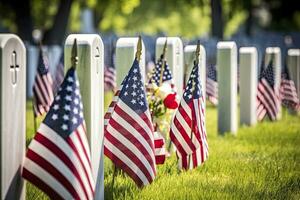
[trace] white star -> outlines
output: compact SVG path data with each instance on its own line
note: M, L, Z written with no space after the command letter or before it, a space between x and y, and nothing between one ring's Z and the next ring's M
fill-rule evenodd
M55 98L56 101L60 100L60 95L57 95Z
M79 85L79 81L77 79L76 84L78 87Z
M137 79L136 75L135 77L134 75L133 80L136 81Z
M59 109L59 105L58 104L54 104L53 108L54 110L58 110Z
M81 118L83 118L83 112L81 111L79 115L80 115Z
M128 94L128 92L126 90L124 93L124 96L127 96Z
M80 104L80 108L82 109L83 108L83 104L81 102Z
M143 92L142 94L141 92L140 97L143 98L144 96Z
M60 127L64 130L67 130L68 128L67 124L64 124Z
M137 73L137 69L136 68L132 71L135 73Z
M192 97L191 93L189 96L188 94L188 98L191 99Z
M80 99L76 98L75 97L74 102L77 106L79 104L79 100Z
M72 99L70 95L66 95L65 98L66 101L72 101Z
M73 78L72 77L68 77L67 81L70 82L74 82Z
M63 114L63 118L66 122L66 120L69 120L69 116L65 114L64 116Z
M138 103L142 106L145 104L143 103L145 102L141 101Z
M78 110L75 106L73 110L74 114L78 114Z
M136 96L136 92L134 91L130 94L134 97Z
M64 107L64 108L66 111L70 111L71 110L70 105L67 105L67 103Z
M135 89L137 87L136 84L133 84L132 87L133 88Z
M76 95L79 95L80 94L79 89L76 89L75 92Z
M72 122L73 124L77 124L78 122L77 118L75 117L73 117Z
M66 89L68 91L72 91L72 87L71 86L67 86Z
M134 100L133 98L131 101L132 104L135 104L136 102L135 98Z
M57 114L53 114L52 116L52 120L54 120L58 119L58 115Z
M129 87L128 84L124 87L128 88Z

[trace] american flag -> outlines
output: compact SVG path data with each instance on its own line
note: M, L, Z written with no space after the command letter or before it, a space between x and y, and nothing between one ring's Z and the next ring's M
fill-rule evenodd
M257 99L257 117L258 121L261 121L267 114L269 117L271 121L276 120L277 117L279 112L280 106L280 104L279 91L276 90L274 86L274 78L273 65L273 61L271 60L268 65L266 69L265 69L261 72L260 77L258 84Z
M155 131L154 134L154 140L155 152L155 156L156 164L164 164L166 157L165 140L164 138L159 132Z
M216 66L214 65L208 65L206 81L206 95L208 99L213 105L217 105L218 103L218 88L217 75Z
M64 54L62 53L59 61L56 67L55 76L53 86L54 95L55 94L58 92L58 89L62 83L64 78Z
M170 133L170 137L175 146L177 150L177 154L179 158L179 167L186 169L190 168L194 168L198 166L206 160L208 156L208 147L205 124L205 114L204 97L201 90L201 84L199 74L199 67L196 63L193 68L182 98L178 109L172 121Z
M86 136L86 132L85 121L83 117L83 107L75 67L69 69L50 109L29 146L26 155L23 168L23 177L45 192L51 199L93 199L95 186L92 174L90 155L90 151Z
M33 104L34 112L35 116L43 115L44 113L49 112L48 111L53 100L53 90L52 85L53 87L53 81L51 77L51 75L48 70L49 67L47 58L41 48L39 56L39 60L37 70L33 87Z
M154 179L156 175L156 169L154 151L153 125L152 125L150 113L146 99L145 90L139 66L139 62L135 59L133 64L129 72L124 81L110 118L109 118L107 126L105 130L104 149L105 154L115 165L123 170L135 181L137 185L141 187L151 183Z
M114 91L116 87L116 72L115 68L106 66L104 70L104 87L105 91L109 91L110 90Z
M171 87L175 92L176 90L172 76L171 71L166 60L163 59L163 55L160 56L162 57L158 60L154 69L154 73L152 75L149 80L149 86L151 86L151 83L155 83L157 86L161 86L163 83L167 83L171 85ZM164 63L164 67L163 69L163 65Z
M281 76L280 95L282 103L282 105L292 110L299 111L299 100L295 85L293 80L290 78L289 73L287 67L285 67L285 69Z

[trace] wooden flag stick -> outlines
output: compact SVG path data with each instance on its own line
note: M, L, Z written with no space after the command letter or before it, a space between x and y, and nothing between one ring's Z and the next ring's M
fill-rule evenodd
M71 58L71 64L73 68L74 66L75 70L77 65L78 65L78 59L77 44L77 40L75 37L74 42L72 47Z
M136 61L140 61L140 59L142 52L142 45L141 36L139 36L137 46L137 50L135 56L135 58L138 60Z

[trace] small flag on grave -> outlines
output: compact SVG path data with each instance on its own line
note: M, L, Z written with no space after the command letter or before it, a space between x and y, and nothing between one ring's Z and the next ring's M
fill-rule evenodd
M92 174L90 152L86 135L86 130L85 121L83 115L83 107L75 68L76 64L72 64L72 66L68 71L51 107L33 139L29 145L25 158L22 175L26 179L46 193L52 199L93 199L95 186ZM76 39L73 45L76 46Z
M42 49L41 47L40 50L38 65L34 83L33 88L33 105L34 113L35 117L42 115L45 113L47 113L53 100L53 81L51 75L48 70L49 69L48 60L45 54Z
M186 87L183 94L179 107L174 117L171 125L170 136L172 141L176 147L179 160L179 167L185 169L194 168L200 165L207 159L208 155L208 146L206 133L205 120L205 116L204 95L202 94L201 83L199 73L199 62L200 61L196 60ZM196 58L199 58L200 49L200 45L198 41L196 53Z
M154 179L156 175L156 168L154 152L154 148L153 127L146 97L145 90L139 65L139 59L141 52L141 38L139 38L137 55L129 72L123 81L123 85L119 93L119 95L107 124L104 135L105 135L104 144L104 153L117 167L125 171L135 182L140 187L150 184Z
M298 96L294 82L290 77L287 67L285 66L283 73L282 72L281 76L280 95L282 103L282 105L286 107L291 110L297 111L298 112L300 108L299 104L299 100Z
M209 101L214 105L218 105L218 88L217 75L216 66L214 65L208 65L206 81L206 95Z
M265 116L268 116L272 121L276 120L279 112L280 106L280 101L279 92L280 91L275 88L274 78L273 65L273 59L271 59L266 69L261 68L261 72L260 77L258 84L257 97L257 117L258 121L259 121L263 120Z

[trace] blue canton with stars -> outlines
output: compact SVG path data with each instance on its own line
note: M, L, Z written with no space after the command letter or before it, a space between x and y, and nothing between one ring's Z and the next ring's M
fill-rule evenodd
M128 74L125 78L123 82L123 86L120 92L119 97L124 103L137 113L139 114L145 112L148 108L145 92L144 85L142 81L142 78L139 66L139 62L135 59L133 64Z
M164 62L162 56L161 57L158 61L155 67L155 69L154 73L149 81L149 83L152 83L153 80L155 84L156 83L157 86L161 86L159 84L160 80L161 70L162 70L163 62ZM165 63L165 67L164 65L162 81L163 82L167 81L172 80L172 75L169 67L166 61Z
M43 53L41 49L39 56L38 65L38 73L41 75L47 74L48 72L48 61L46 57Z
M260 81L263 78L265 78L267 82L268 82L271 87L274 87L274 78L273 65L273 61L271 60L268 65L266 69L262 72L260 76Z
M45 124L56 132L64 138L67 138L83 121L83 107L81 99L81 96L79 88L79 83L75 69L72 66L68 71L62 84L60 87L58 92L52 105L43 122Z
M217 75L216 66L214 65L209 65L208 68L207 77L215 81L217 81Z
M186 87L183 96L184 100L188 103L190 100L195 99L200 99L198 98L202 97L202 91L199 74L199 68L198 64L195 63L190 76Z

